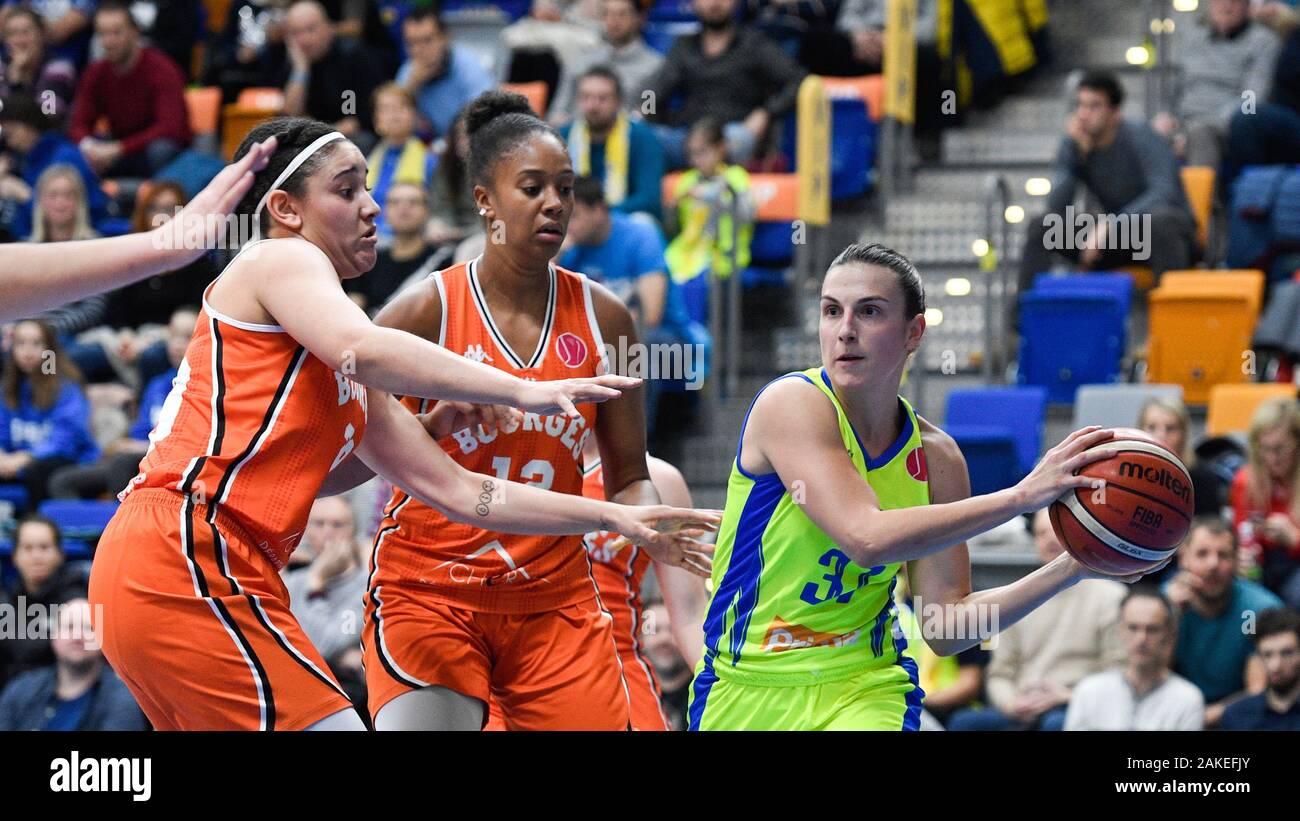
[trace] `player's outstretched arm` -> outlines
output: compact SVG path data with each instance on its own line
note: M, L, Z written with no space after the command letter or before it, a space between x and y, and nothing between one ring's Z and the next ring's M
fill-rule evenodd
M1112 437L1112 431L1089 427L1075 432L1047 453L1032 473L1013 488L943 504L884 511L869 484L858 474L844 448L833 407L819 389L799 378L786 378L763 391L750 414L743 450L744 467L752 473L776 472L787 488L799 488L803 510L857 564L866 567L918 559L948 548L1020 514L1045 506L1069 488L1090 487L1093 480L1072 473L1087 464L1114 455L1107 448L1085 455L1083 451Z
M338 276L325 254L306 240L268 243L257 248L259 271L276 271L274 276L247 277L245 281L255 288L257 301L296 340L332 368L365 385L395 394L483 403L502 403L539 413L576 413L575 402L599 402L620 395L620 390L636 386L641 381L612 375L545 382L528 382L490 366L457 355L411 333L375 325L338 286Z
M0 322L29 316L90 295L123 287L145 278L181 268L200 256L207 248L215 247L216 236L208 236L204 245L190 248L170 240L175 231L165 226L152 231L102 239L52 243L11 243L0 245ZM224 168L186 207L179 216L185 226L198 219L206 227L220 227L252 185L254 173L264 167L267 159L276 149L274 136L254 147L243 159Z
M949 548L908 562L908 580L913 596L924 604L928 613L942 613L944 622L940 631L931 623L922 633L927 643L939 656L954 655L1010 627L1060 591L1088 578L1115 578L1092 573L1066 552L1011 584L971 593L970 565L967 545L963 541ZM933 506L950 505L971 499L967 464L954 440L922 418L921 425L929 477L929 485ZM991 627L990 635L978 635L970 625ZM1138 574L1116 580L1131 582L1146 574ZM930 604L939 605L940 610L930 610Z
M693 538L717 529L721 513L661 506L627 506L549 491L468 471L451 459L430 436L418 419L404 408L390 395L370 390L368 428L356 453L370 468L453 520L498 532L533 534L580 534L595 530L618 532L649 551L664 556L658 559L706 576L711 570L712 547Z

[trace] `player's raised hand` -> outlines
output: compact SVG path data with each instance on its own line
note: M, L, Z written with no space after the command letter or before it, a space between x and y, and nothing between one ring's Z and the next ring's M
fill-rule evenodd
M1097 480L1093 478L1075 474L1082 468L1094 462L1114 456L1115 450L1103 448L1090 453L1086 451L1113 438L1115 431L1094 426L1089 426L1075 431L1046 453L1030 474L1017 485L1024 497L1024 512L1032 512L1047 505L1072 488L1093 487Z
M520 409L540 414L562 414L570 416L578 415L576 404L586 402L596 403L619 397L623 390L634 388L641 384L641 379L610 374L597 376L548 381L525 382L516 404Z
M184 231L196 220L205 228L205 243L203 248L192 249L196 258L209 248L216 247L219 233L225 229L224 218L231 214L252 186L255 173L263 169L276 149L277 142L276 137L272 136L250 148L247 154L238 161L228 165L201 190L183 209L180 216Z
M694 574L704 577L711 575L714 546L698 541L697 537L716 530L721 521L722 511L679 508L662 505L633 506L617 505L616 511L609 516L605 529L619 533L635 544L644 548L655 561L685 569Z

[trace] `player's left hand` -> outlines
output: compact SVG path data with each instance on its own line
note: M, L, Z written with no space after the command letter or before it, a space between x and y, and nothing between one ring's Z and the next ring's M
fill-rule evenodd
M644 548L655 561L684 569L696 575L707 577L711 575L714 546L698 541L697 537L716 530L721 521L722 512L717 510L697 510L658 505L635 506L615 505L615 512L608 516L604 529L621 534L634 544Z
M1176 553L1173 553L1164 560L1148 570L1133 574L1118 576L1101 573L1090 569L1068 554L1062 554L1062 557L1072 563L1073 571L1081 580L1092 579L1116 581L1126 584L1132 584L1151 574L1157 573L1169 564L1175 557Z
M486 434L490 435L498 429L508 433L515 431L522 422L523 416L521 411L504 405L483 404L443 400L438 402L432 410L417 417L433 439L441 439L458 430L482 425Z

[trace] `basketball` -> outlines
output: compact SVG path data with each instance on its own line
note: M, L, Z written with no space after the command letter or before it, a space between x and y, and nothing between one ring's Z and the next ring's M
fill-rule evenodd
M1090 464L1081 470L1082 475L1105 481L1103 485L1073 489L1052 504L1049 513L1055 533L1066 550L1089 569L1117 577L1142 572L1154 567L1174 552L1189 530L1195 501L1190 476L1180 459L1151 436L1132 428L1116 428L1114 438L1095 447L1117 449L1117 456Z

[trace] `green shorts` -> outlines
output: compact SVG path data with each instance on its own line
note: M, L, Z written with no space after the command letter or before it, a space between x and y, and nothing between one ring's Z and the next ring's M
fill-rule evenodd
M700 664L693 682L688 712L688 730L918 730L924 694L917 682L915 661L904 656L898 664L863 671L846 678L820 684L784 686L745 684L720 678L714 672L711 659L707 657Z

